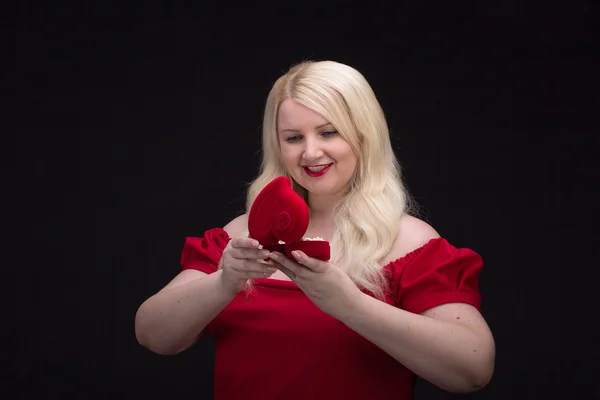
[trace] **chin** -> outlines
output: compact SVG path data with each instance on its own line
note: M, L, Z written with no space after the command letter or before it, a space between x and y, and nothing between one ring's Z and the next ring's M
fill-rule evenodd
M311 195L316 196L334 196L338 195L344 191L336 185L327 184L323 183L313 183L311 184L302 185Z
M343 192L344 185L338 185L340 179L330 172L321 178L314 178L307 176L305 172L302 169L297 175L292 177L298 184L313 195L321 196L336 195Z

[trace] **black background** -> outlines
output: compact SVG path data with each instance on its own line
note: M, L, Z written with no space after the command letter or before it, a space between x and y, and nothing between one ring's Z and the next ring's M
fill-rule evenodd
M61 397L94 398L120 394L135 398L211 398L213 346L209 337L181 355L166 357L156 356L137 344L132 323L138 306L176 274L184 238L224 224L242 211L245 184L255 176L259 162L261 114L269 87L291 64L306 59L330 59L350 64L362 72L373 87L385 111L408 186L421 205L424 218L455 245L476 249L487 263L481 279L484 312L497 340L497 368L489 387L467 398L490 399L544 398L560 394L589 399L599 392L591 382L594 335L580 327L597 319L589 311L595 297L590 284L593 264L576 261L598 238L590 223L597 179L591 164L597 140L592 135L598 45L592 36L598 13L597 2L576 0L557 2L407 2L388 6L310 3L269 6L160 5L156 2L137 7L113 1L42 6L22 1L18 7L16 95L18 125L14 163L18 215L28 234L17 245L19 278L15 280L16 328L16 363L8 376L26 399L38 390ZM417 398L439 399L453 397L420 381Z

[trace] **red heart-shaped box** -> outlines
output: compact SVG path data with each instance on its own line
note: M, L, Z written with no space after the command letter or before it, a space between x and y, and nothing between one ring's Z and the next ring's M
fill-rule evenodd
M300 250L310 257L326 261L330 260L330 242L319 240L302 240L309 224L310 214L307 204L292 188L290 179L284 176L280 176L271 181L257 196L249 212L248 221L249 236L258 241L267 250L280 252L291 258L291 251ZM280 240L285 244L279 244Z

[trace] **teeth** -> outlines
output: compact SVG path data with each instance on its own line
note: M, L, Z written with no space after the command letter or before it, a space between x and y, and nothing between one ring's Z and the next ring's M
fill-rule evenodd
M307 167L310 171L315 172L319 172L325 169L328 166L319 166L317 167Z

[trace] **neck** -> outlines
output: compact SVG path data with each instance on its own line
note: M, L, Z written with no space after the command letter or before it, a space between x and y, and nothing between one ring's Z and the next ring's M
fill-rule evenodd
M308 205L310 210L311 220L317 220L323 222L332 222L334 209L340 200L340 196L315 196L308 193Z

